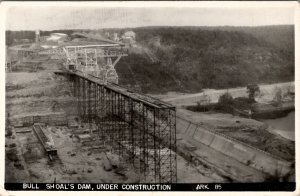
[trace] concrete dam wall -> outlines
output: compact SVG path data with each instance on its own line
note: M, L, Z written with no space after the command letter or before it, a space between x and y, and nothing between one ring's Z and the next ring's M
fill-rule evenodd
M203 128L199 125L185 119L181 117L177 116L176 123L177 121L177 133L182 135L183 139L184 138L192 144L196 146L200 143L204 144L228 156L233 158L242 163L266 173L273 175L278 175L283 176L289 173L292 163L289 162L273 155L249 145L227 136L223 134L217 133L207 129Z

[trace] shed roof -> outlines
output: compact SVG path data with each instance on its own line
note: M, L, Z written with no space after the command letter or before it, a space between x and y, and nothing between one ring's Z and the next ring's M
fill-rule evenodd
M103 38L102 36L98 35L91 34L87 33L82 33L76 32L71 35L74 36L88 38L92 39L106 43L113 44L124 45L123 43L114 41L109 39Z

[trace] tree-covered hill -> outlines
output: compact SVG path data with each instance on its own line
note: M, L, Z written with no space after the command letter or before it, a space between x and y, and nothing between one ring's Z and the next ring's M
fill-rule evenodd
M163 92L170 91L193 92L199 91L203 88L223 88L239 86L244 86L250 83L266 83L288 81L294 80L294 37L293 26L270 26L266 27L157 27L149 27L132 29L136 32L137 45L139 44L153 55L159 60L153 62L146 56L147 52L137 52L134 50L128 57L124 57L117 66L117 71L120 77L120 83L125 85L138 86L144 92Z

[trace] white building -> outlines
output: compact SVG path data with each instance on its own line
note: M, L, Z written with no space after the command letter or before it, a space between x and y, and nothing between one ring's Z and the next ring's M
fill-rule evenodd
M131 39L130 38L134 40L135 40L136 36L135 32L131 31L128 31L124 33L122 37L129 39L127 38Z
M135 40L136 34L132 31L129 31L125 32L122 36L122 42L125 43L126 46L134 46L136 42Z
M59 33L51 33L50 36L45 40L48 41L53 41L55 42L64 41L66 40L68 36L67 34Z

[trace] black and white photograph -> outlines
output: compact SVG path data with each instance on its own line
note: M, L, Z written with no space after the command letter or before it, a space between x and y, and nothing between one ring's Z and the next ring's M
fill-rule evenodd
M5 2L0 4L4 18L1 30L3 34L2 50L3 76L5 83L2 113L4 133L3 137L4 153L4 187L7 192L18 190L27 191L70 191L74 190L97 191L253 191L296 191L296 139L295 121L296 53L296 42L300 20L296 20L299 6L297 2L277 2L88 2Z

